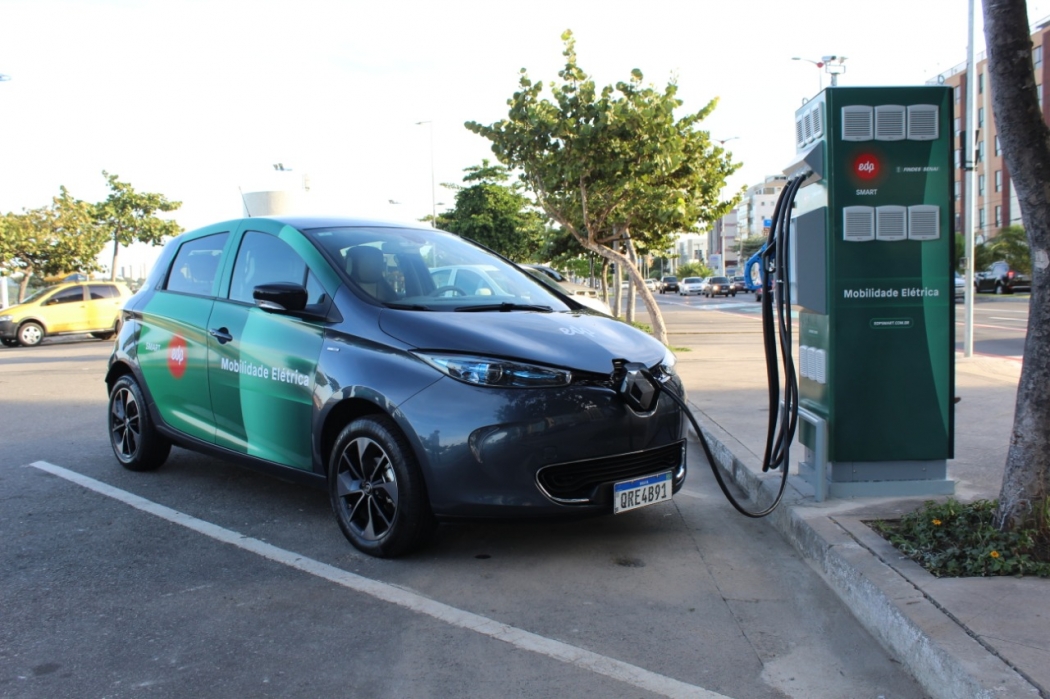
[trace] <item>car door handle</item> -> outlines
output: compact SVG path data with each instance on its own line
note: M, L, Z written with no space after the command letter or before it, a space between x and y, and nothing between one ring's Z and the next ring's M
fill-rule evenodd
M232 336L229 332L227 328L223 327L218 329L209 329L209 334L217 339L220 344L224 344L233 340Z

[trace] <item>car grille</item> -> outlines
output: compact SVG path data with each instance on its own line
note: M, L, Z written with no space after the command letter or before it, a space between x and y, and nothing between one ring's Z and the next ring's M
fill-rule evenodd
M542 468L537 475L537 482L547 495L558 502L583 504L591 502L596 494L596 488L603 484L627 480L665 471L674 471L683 463L684 440L662 447L644 451L549 466Z

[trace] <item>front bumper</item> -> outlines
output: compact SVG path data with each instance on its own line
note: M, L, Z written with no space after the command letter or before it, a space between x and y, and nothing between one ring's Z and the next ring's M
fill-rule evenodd
M400 418L417 445L432 507L438 517L549 517L612 513L612 483L670 470L676 492L686 478L684 416L671 399L663 395L649 413L634 412L610 386L582 383L554 389L499 389L475 387L447 378L429 387L399 407ZM681 383L673 377L665 388L681 393Z
M18 325L11 321L0 321L0 338L5 339L17 339L17 335Z

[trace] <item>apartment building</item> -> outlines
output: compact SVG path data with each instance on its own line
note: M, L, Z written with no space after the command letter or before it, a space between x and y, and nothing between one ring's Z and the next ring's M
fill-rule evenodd
M773 175L765 178L763 182L749 187L744 193L738 205L730 212L715 222L708 244L709 256L724 254L724 269L728 270L739 269L745 260L739 259L739 241L755 236L767 237L776 202L787 181L787 177L783 175Z
M975 58L975 89L976 107L975 122L972 127L967 123L966 96L968 76L965 62L930 79L927 84L940 84L952 87L954 92L954 127L955 139L954 160L955 226L957 231L963 231L964 212L968 211L964 181L966 170L964 139L973 138L975 145L973 168L975 173L973 197L976 207L973 226L975 242L979 244L993 237L1001 228L1011 225L1023 225L1020 208L1002 157L992 107L986 55L982 54ZM1044 96L1044 88L1050 77L1050 67L1043 59L1050 43L1050 16L1032 26L1032 53L1038 97L1044 120L1050 123L1050 110Z

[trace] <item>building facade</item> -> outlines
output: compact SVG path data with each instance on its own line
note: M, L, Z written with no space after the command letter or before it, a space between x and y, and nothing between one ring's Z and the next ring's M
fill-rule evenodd
M975 124L967 124L966 96L968 76L966 63L960 64L930 80L927 84L942 84L954 88L954 161L955 225L957 231L962 231L966 212L971 210L967 201L964 181L969 167L975 172L973 196L975 205L973 230L975 242L979 244L993 237L1000 229L1012 225L1023 225L1020 210L1001 151L992 108L986 55L980 54L975 59ZM1050 77L1050 67L1042 58L1050 48L1050 17L1032 26L1032 57L1038 97L1044 120L1050 123L1050 111L1044 95L1044 88ZM966 162L965 144L970 137L975 145L973 163Z
M757 236L765 238L768 234L777 199L787 182L787 177L783 175L773 175L765 178L763 182L749 187L742 196L741 200L733 210L715 222L712 234L708 243L709 255L724 255L724 269L726 273L742 274L741 265L746 261L739 258L740 241Z

